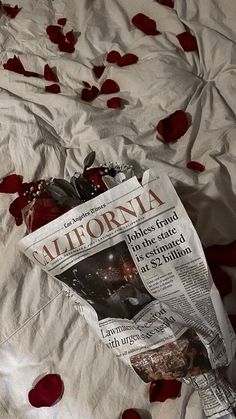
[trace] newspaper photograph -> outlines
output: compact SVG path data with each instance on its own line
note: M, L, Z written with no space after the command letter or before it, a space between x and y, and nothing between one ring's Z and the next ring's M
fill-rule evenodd
M25 237L20 242L19 247L29 258L52 276L70 288L93 314L96 320L94 325L105 345L110 348L120 357L146 382L163 378L167 379L197 376L230 363L236 350L236 339L219 294L212 280L200 240L170 180L166 174L150 169L144 173L142 183L135 177L72 209L60 217Z

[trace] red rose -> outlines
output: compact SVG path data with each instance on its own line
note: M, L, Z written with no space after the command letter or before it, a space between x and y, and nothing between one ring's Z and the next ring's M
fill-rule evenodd
M107 189L103 181L102 177L105 173L103 172L107 169L104 167L98 167L94 168L91 168L84 171L83 176L92 184L96 185L100 190L102 192L106 191ZM107 174L109 174L108 172Z
M149 396L150 402L156 402L154 401L164 402L166 399L171 398L175 398L179 396L180 395L182 383L180 381L174 380L159 380L151 382L149 389Z

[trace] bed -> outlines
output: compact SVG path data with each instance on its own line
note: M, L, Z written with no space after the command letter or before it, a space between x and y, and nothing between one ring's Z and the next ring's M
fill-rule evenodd
M84 157L92 150L96 150L97 161L131 163L139 176L144 169L154 166L164 170L171 178L198 232L204 246L232 242L236 236L236 183L235 176L236 154L236 3L231 0L174 0L174 8L150 0L21 0L16 16L12 18L7 10L1 7L0 28L1 51L0 60L0 179L11 173L21 174L26 181L57 176L68 178L81 169ZM146 418L204 419L198 394L184 384L179 398L161 403L150 403L147 386L103 345L79 313L72 299L63 291L62 287L19 252L16 245L26 232L25 225L17 227L8 211L12 196L1 194L0 215L1 219L0 344L0 417L19 419L119 419L123 410L134 407L141 410ZM37 409L28 403L28 392L37 378L51 372L59 373L63 379L65 390L62 400L54 406ZM189 128L179 141L169 144L163 143L155 128L159 121L179 109L187 113L190 123ZM108 108L106 101L115 94L97 96L93 101L82 100L81 93L87 83L100 87L106 79L114 80L120 87L119 96L125 105L117 109ZM66 17L62 31L76 33L75 52L61 51L48 35L47 27ZM56 69L60 94L44 90L53 83L45 78L9 70L3 66L14 56L19 58L25 70L43 75L45 64ZM132 23L132 18L140 13L154 19L161 34L154 36L147 35ZM116 50L122 55L132 53L138 57L138 62L132 65L122 66L107 62L107 53ZM197 51L184 51L176 35L187 31L196 37ZM234 285L233 292L224 299L227 312L235 314ZM197 172L186 168L188 161L196 161L204 165L205 171ZM230 381L236 385L234 361L226 372ZM93 67L105 65L105 69L99 79L94 75ZM227 268L234 283L236 279L236 268Z

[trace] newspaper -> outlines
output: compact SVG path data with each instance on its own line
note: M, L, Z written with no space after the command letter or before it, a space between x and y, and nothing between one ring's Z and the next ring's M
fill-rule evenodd
M129 365L146 382L163 378L166 379L196 376L229 364L233 357L236 349L236 338L223 306L221 299L212 279L199 238L168 176L151 168L143 174L142 184L134 177L77 207L22 239L19 244L21 250L34 262L51 275L64 283L77 294L86 317L107 347L111 349Z

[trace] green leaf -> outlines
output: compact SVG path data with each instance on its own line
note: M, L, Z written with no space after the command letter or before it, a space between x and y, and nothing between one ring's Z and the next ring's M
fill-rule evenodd
M96 153L94 152L96 151L93 151L89 153L84 160L84 170L85 170L90 167L91 167L95 160Z

